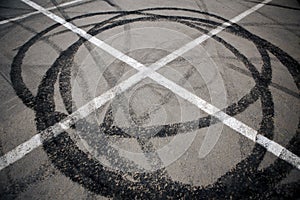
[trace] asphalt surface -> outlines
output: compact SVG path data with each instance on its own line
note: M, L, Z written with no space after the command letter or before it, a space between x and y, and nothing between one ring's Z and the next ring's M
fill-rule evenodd
M253 130L280 145L300 157L299 117L300 113L300 2L295 0L275 0L240 18L237 22L205 40L200 44L172 60L157 70L159 74L176 84L178 94L149 77L133 82L138 70L82 37L42 13L19 17L37 11L20 0L0 1L0 113L0 155L4 156L40 132L42 143L18 160L0 170L0 199L299 199L300 181L299 164L296 159L280 153L279 157L259 144L242 135L242 127L232 128L244 123ZM58 7L49 11L148 67L188 43L213 30L256 5L262 1L209 0L169 0L165 1L151 0L138 1L126 0L88 0L67 4L72 1L43 0L35 2L44 8ZM127 89L118 89L119 93L96 109L90 105L88 115L83 117L73 117L71 126L55 135L55 130L46 132L50 127L58 124L80 108L125 81L134 83ZM238 121L237 125L227 125L190 102L192 95L220 109L219 113L224 113ZM9 161L0 159L1 164ZM191 94L186 97L180 94Z

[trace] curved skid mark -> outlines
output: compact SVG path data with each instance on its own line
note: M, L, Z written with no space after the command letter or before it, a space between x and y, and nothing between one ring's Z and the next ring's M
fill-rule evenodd
M109 197L138 198L164 198L168 197L183 198L218 198L235 197L256 196L272 190L274 185L286 175L293 167L278 158L273 165L261 171L257 168L267 150L256 144L250 156L243 160L230 172L221 177L212 185L205 188L198 186L193 186L173 181L165 177L159 177L159 173L146 174L142 173L133 175L135 182L131 182L120 176L119 172L111 172L104 169L103 166L94 160L90 159L81 151L76 146L66 133L62 132L71 127L74 122L85 115L85 109L91 109L87 107L77 111L67 117L61 114L54 112L54 109L46 110L41 107L36 109L37 115L37 123L39 131L47 128L43 133L51 137L45 137L44 148L53 162L63 173L74 181L79 182L85 187L92 191ZM251 95L247 95L238 102L244 104L244 99L248 99L248 105L238 110L232 109L237 105L232 105L225 111L227 114L217 109L211 112L229 123L235 123L230 116L226 115L230 113L233 115L238 113L245 109L251 102L255 102L260 96L262 105L269 109L263 109L263 121L258 133L262 134L271 139L273 135L273 123L272 119L274 111L271 93L267 90L271 77L265 75L263 71L260 75L249 64L249 69L257 84L250 92ZM248 32L235 24L225 30L241 36L258 43L273 54L288 68L294 79L297 86L299 86L298 71L299 64L288 55L264 40ZM54 83L60 67L68 67L68 65L62 66L57 66L53 65L47 73L45 80L50 78ZM51 105L50 108L55 107L53 99L44 98L43 95L38 95L39 103ZM300 153L296 148L299 141L297 138L298 132L289 145L294 152ZM154 76L155 72L149 71L141 71L137 73L141 76ZM267 142L258 134L259 141L269 148L272 141L268 140ZM211 37L220 42L234 51L226 42L215 36ZM269 63L266 59L267 54L263 51L259 49L265 63ZM102 101L98 102L96 100L90 103L92 107L101 105ZM274 168L282 170L277 174L271 174ZM121 92L125 87L114 89L115 93ZM90 31L91 35L99 33L101 29L94 31ZM208 116L206 125L209 126L211 117ZM106 98L113 98L114 94L109 93ZM62 120L62 124L56 128L57 122ZM260 181L269 183L262 187ZM53 133L58 133L61 132L55 139ZM141 20L153 20L153 18L149 17ZM266 65L265 67L267 73L270 66ZM46 113L45 117L40 117L41 113ZM249 137L255 141L254 134ZM207 107L210 107L205 102L201 102ZM71 46L71 49L75 50L76 46ZM111 28L120 24L110 25ZM223 25L231 25L226 22ZM170 56L165 62L174 56ZM40 94L43 94L41 86ZM51 89L49 93L53 96ZM246 62L248 58L243 58ZM60 150L65 148L65 152ZM232 190L228 191L229 186ZM137 68L143 68L142 65ZM80 158L79 164L77 159ZM164 79L164 82L169 82Z

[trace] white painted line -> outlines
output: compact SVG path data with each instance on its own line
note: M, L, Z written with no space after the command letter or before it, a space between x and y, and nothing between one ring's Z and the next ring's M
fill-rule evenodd
M148 77L170 90L177 95L195 105L202 110L207 113L215 117L221 121L221 122L254 142L255 142L266 148L269 152L291 164L300 170L300 158L277 143L269 139L262 135L257 133L257 131L248 126L242 122L228 115L219 109L205 101L204 100L173 82L161 75L155 72L151 72L153 73L148 74Z
M220 119L225 124L231 127L255 142L261 143L255 139L257 135L257 132L243 123L228 115L201 99L195 95L190 93L184 89L152 70L156 70L163 66L161 62L168 63L190 49L194 48L199 42L202 36L196 39L199 41L189 43L178 50L166 59L161 59L159 62L152 65L148 68L126 55L85 32L84 30L79 29L72 24L55 15L36 4L27 0L21 0L24 2L40 11L52 19L62 24L66 27L103 49L114 56L138 70L140 72L113 88L113 91L110 90L90 102L63 120L62 125L57 124L49 129L55 132L54 136L61 133L63 131L61 127L67 128L75 122L91 113L116 95L124 91L145 77L149 77L170 89L175 93L198 106L198 107ZM280 156L281 158L294 165L299 169L299 158L294 154L290 152L276 143L272 141L268 145L273 148L266 148L274 154L279 154L271 149L279 149L275 147L283 148L280 151L280 155L284 152L287 156ZM268 0L257 5L238 16L234 18L235 22L250 14L272 0ZM210 32L213 35L218 33L228 26L230 26L230 23L224 23L222 26ZM4 163L3 168L0 168L0 170L16 161L22 157L16 155L16 159ZM6 161L9 159L5 159L6 153L3 160ZM76 117L72 117L72 115L76 115ZM293 162L289 161L293 158ZM211 37L206 37L207 39ZM17 148L12 151L15 151L18 147ZM127 84L123 83L127 82Z
M99 108L109 101L113 99L116 95L120 94L131 87L136 84L140 81L147 77L147 71L140 71L133 76L99 96L94 99L85 105L81 107L76 111L64 119L60 122L35 135L29 140L21 144L1 157L0 158L0 171L10 165L17 161L41 145L42 145L42 141L50 139L51 137L55 137L60 134L64 131L68 129L79 120L87 116L91 113L96 109Z
M0 20L0 25L15 21L26 18L30 16L35 15L41 13L40 11L37 11L33 12L26 14L13 18L8 19L1 21ZM45 9L48 10L53 10L60 7L64 7L75 4L85 1L86 0L73 0L75 1L68 2L55 6Z
M41 139L41 135L39 134L37 134L32 137L32 138L18 146L14 149L10 151L6 154L4 156L0 157L0 171L11 163L13 163L18 160L25 156L27 154L41 145L42 145Z
M155 66L151 66L152 69L156 71L158 69L164 66L168 63L192 49L206 40L217 34L222 31L227 27L231 26L231 24L236 23L250 14L254 12L262 7L272 1L273 0L266 0L262 2L253 7L248 10L247 10L235 17L228 21L231 23L226 22L224 23L220 26L212 30L207 34L203 35L188 43L182 47L176 50L172 53L163 58L153 65L157 65Z

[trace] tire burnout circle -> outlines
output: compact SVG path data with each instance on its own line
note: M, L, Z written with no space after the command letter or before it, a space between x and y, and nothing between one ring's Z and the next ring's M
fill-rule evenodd
M273 164L263 169L257 169L267 151L256 143L250 155L239 163L229 172L222 176L213 184L205 187L186 184L173 180L167 177L159 176L159 172L149 173L139 173L131 174L134 180L125 179L123 173L116 171L110 171L95 159L89 157L81 151L67 133L63 132L55 138L45 140L44 149L53 163L59 170L73 181L78 183L93 192L107 197L148 199L183 198L199 199L216 198L228 198L233 197L237 198L250 197L254 198L271 197L280 193L275 187L294 167L278 158ZM16 93L22 100L25 105L35 111L38 131L42 131L63 119L67 114L55 111L54 94L54 85L59 77L59 85L61 94L68 114L72 113L71 84L71 71L74 57L79 47L87 41L81 38L63 51L47 72L38 88L38 92L35 97L26 86L22 77L22 61L30 47L43 38L48 33L62 25L54 24L34 36L20 48L12 63L11 70L11 79ZM237 102L227 107L224 112L232 116L242 112L250 105L260 99L262 107L262 113L263 117L258 132L272 140L274 125L274 107L271 93L268 88L272 78L272 72L269 54L270 52L289 70L299 90L299 63L286 53L269 42L249 32L237 24L232 25L224 30L227 32L249 40L255 45L262 58L263 65L260 73L246 56L241 53L234 47L223 39L217 36L211 36L214 40L221 44L234 54L245 66L250 72L255 82L255 86ZM183 24L204 33L209 33L204 27L217 27L227 20L219 16L195 10L165 7L167 8L153 8L130 11L118 11L93 13L77 16L67 21L71 21L88 17L111 14L113 17L97 24L87 32L91 35L95 35L118 26L144 21L168 21ZM194 130L209 126L218 121L210 116L206 116L197 120L167 125L161 125L160 130L154 137L166 137L178 134L180 127L186 126L188 131ZM99 127L89 123L90 130L82 131L101 131L106 134L124 137L131 137L119 128L108 124L104 121ZM181 16L169 16L150 13L159 10L181 11L200 14L221 21L219 22L201 18ZM287 148L299 156L300 149L296 148L300 142L298 130L291 140ZM156 127L140 127L146 132ZM130 15L139 16L135 18L129 19ZM88 123L82 119L79 123ZM292 193L281 195L296 195Z

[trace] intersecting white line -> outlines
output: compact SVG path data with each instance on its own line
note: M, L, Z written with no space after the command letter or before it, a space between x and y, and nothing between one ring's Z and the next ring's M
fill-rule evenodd
M0 25L15 21L23 19L28 17L34 15L41 13L40 11L35 11L30 13L29 13L16 17L0 21ZM75 4L85 1L86 0L73 0L75 1L68 2L55 6L45 9L51 11L52 10L62 7L64 7Z
M113 98L145 78L148 77L159 83L181 97L194 104L207 113L217 118L225 124L251 140L263 146L270 152L300 169L300 161L299 157L273 141L257 133L257 131L223 112L219 109L205 101L173 82L167 79L155 71L211 37L212 36L217 34L233 23L237 22L243 18L259 9L272 0L266 0L230 20L230 23L226 22L211 31L206 35L201 36L151 65L147 67L100 40L88 34L83 30L78 28L72 24L57 16L31 1L27 0L21 0L24 2L43 13L45 15L66 27L110 54L138 70L139 72L93 100L70 115L60 122L33 137L28 141L33 140L37 143L34 148L30 147L31 142L23 143L15 149L9 152L0 158L0 170L15 162L27 154L42 143L41 135L52 132L55 136L70 128L70 126L80 119L85 117L96 109L100 107Z

